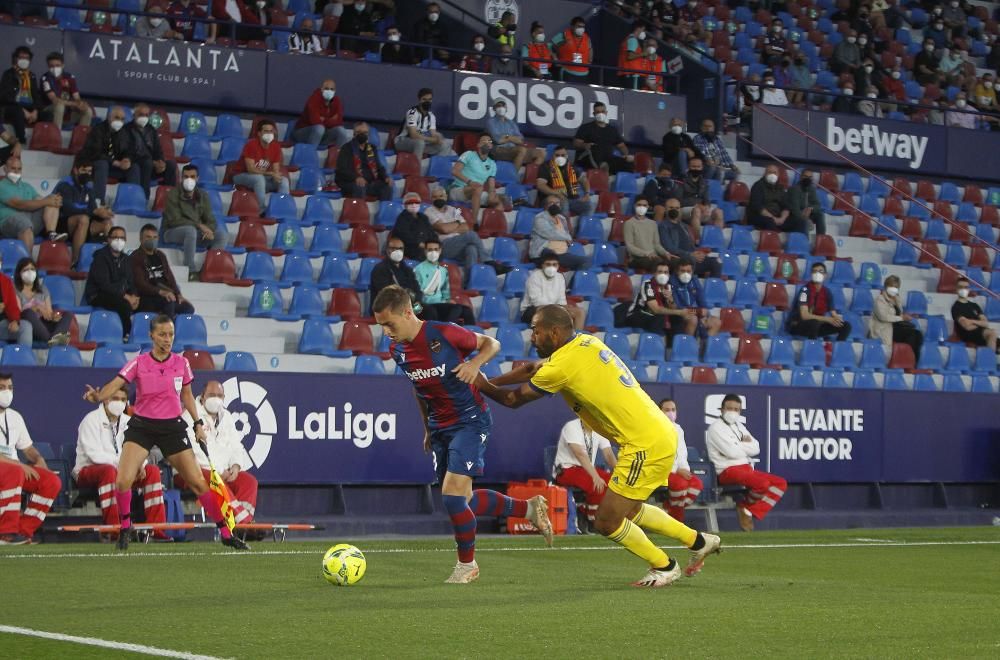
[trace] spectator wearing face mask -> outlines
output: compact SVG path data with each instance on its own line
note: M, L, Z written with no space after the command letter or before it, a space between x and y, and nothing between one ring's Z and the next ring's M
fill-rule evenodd
M321 38L314 32L315 28L315 24L312 18L307 17L300 22L299 29L290 33L287 38L288 47L290 53L311 54L322 53L324 49Z
M578 510L585 511L584 519L578 518L578 524L586 519L589 528L594 529L598 507L604 496L612 472L617 464L617 458L612 450L610 441L590 428L582 418L575 417L562 426L553 464L553 481L565 488L581 489L585 495L585 502L578 503ZM608 469L595 467L598 455L602 457Z
M33 328L31 323L22 319L20 301L15 284L6 274L0 272L0 341L15 342L20 345L30 347L33 341Z
M62 53L54 52L47 56L48 71L41 77L41 91L51 105L45 111L52 114L52 122L61 130L67 110L69 110L71 121L75 118L78 124L84 126L90 126L93 115L93 111L89 104L81 98L77 85L75 77L71 74L65 71Z
M529 148L523 135L516 121L509 116L506 102L501 98L494 102L494 114L486 120L486 132L492 137L494 144L492 155L495 160L511 161L516 171L519 171L525 159L540 164L544 158L545 151L541 149Z
M93 170L92 164L78 156L75 160L69 176L58 183L53 192L61 197L62 204L60 208L56 231L60 233L68 233L72 238L72 263L76 264L79 258L83 243L88 241L105 242L106 235L111 226L114 215L110 208L105 206L97 206L91 185Z
M593 215L597 203L592 200L588 179L582 170L569 162L568 153L565 147L557 147L553 152L553 158L539 167L536 182L538 196L559 196L562 214L567 216Z
M376 146L369 142L369 128L366 123L360 122L354 125L353 139L341 146L336 162L335 183L346 197L354 198L375 197L382 201L390 199L392 192L392 181L376 155Z
M857 108L859 113L865 116L875 118L883 118L884 114L882 106L878 101L878 90L875 86L871 86L866 89L865 97L857 102Z
M252 460L242 444L242 436L236 428L235 418L225 407L225 391L219 381L211 380L206 383L203 392L195 401L198 414L205 426L207 455L200 442L195 442L194 423L186 409L182 416L188 425L189 444L207 482L210 477L210 466L214 465L233 498L231 502L236 524L247 524L253 521L258 498L258 480L247 471L254 466ZM178 473L175 477L175 486L183 490L187 485Z
M420 261L425 259L424 253L426 240L437 239L437 235L426 215L420 211L421 201L420 195L414 192L406 193L403 200L404 210L400 213L390 235L402 239L404 246L404 257Z
M172 24L163 16L166 12L162 4L151 4L147 7L146 11L155 15L147 16L142 16L137 19L135 26L135 30L136 36L144 38L182 40L184 37L184 33L174 30Z
M946 30L942 19L939 17L931 21L925 28L923 32L924 39L933 42L935 49L943 49L947 47L950 42L949 36Z
M435 237L427 239L425 243L424 260L413 269L422 293L424 309L440 321L461 323L463 325L475 325L474 313L469 307L451 302L451 296L448 269L440 263L441 253L441 244L439 239Z
M951 48L943 48L940 52L939 68L946 80L954 80L961 76L964 59L959 50Z
M853 75L862 64L861 53L860 47L857 44L857 32L852 29L848 33L846 38L836 45L830 60L830 69L837 75L848 73Z
M978 111L974 108L968 105L965 92L959 92L952 106L952 109L945 113L945 121L947 126L970 129L974 129L977 127Z
M664 159L659 166L655 177L648 177L642 192L643 196L649 200L653 208L653 218L657 221L664 219L667 201L680 195L680 184L672 178L671 166Z
M568 221L561 213L561 199L555 195L548 195L545 199L545 208L534 217L529 248L529 258L534 259L555 255L561 267L572 270L576 270L585 267L588 261L585 256L569 253L569 248L573 241Z
M672 324L673 335L680 333L702 338L717 334L721 328L721 320L711 316L705 302L703 290L698 279L694 275L694 262L686 257L679 257L672 267L673 273L670 279L670 285L675 309L682 315L673 317Z
M11 55L12 67L4 71L0 80L0 108L2 108L4 117L12 126L18 141L23 144L27 144L25 129L40 120L39 113L41 108L45 106L46 102L36 77L30 70L33 54L27 46L18 46Z
M634 157L629 152L620 130L610 123L606 104L599 102L593 104L593 121L581 125L574 136L573 146L577 153L575 163L585 169L601 169L613 174L624 171L634 171Z
M966 13L962 8L959 0L949 0L941 9L940 19L943 24L943 28L949 31L953 38L959 38L965 35L967 28L967 18Z
M870 35L863 34L859 29L858 44L861 53L862 61L868 59L874 62L880 60L880 54L875 48Z
M888 71L888 75L882 77L880 83L881 88L885 98L891 99L903 102L907 101L904 82L902 78L902 72L898 67L894 67ZM888 109L891 111L895 109L895 104Z
M723 142L716 132L714 121L710 119L704 119L701 125L701 132L693 137L693 142L697 151L701 154L704 166L704 176L709 179L716 179L730 181L737 179L740 171L730 156Z
M787 489L786 479L754 469L752 459L760 454L759 442L750 433L744 423L742 413L742 398L735 394L726 394L721 407L721 417L710 425L706 437L706 448L717 473L719 485L739 485L748 488L749 492L736 508L741 529L748 532L754 529L753 518L763 519L784 495Z
M109 111L107 120L98 124L92 128L88 135L81 153L85 159L92 163L94 172L93 179L94 195L101 205L107 203L106 191L108 178L113 177L122 182L142 185L142 173L138 159L139 151L133 132L125 129L125 112L121 106L114 106Z
M647 216L651 205L646 197L640 195L636 197L633 206L633 216L624 223L624 239L630 267L636 269L650 271L661 263L667 263L672 256L660 245L657 223L651 218Z
M786 67L786 72L789 78L791 86L802 89L808 89L812 87L814 80L807 61L804 55L797 53L791 63L791 65ZM791 91L787 93L790 103L797 106L801 105L806 99L805 92Z
M942 80L942 75L940 69L940 59L935 52L936 48L935 43L932 39L925 39L923 49L914 59L914 79L922 85L937 84Z
M38 276L37 264L30 258L26 257L18 260L13 279L17 293L17 301L20 308L21 323L30 324L32 331L32 341L44 342L51 346L68 344L70 338L69 331L74 315L56 310L52 307L51 295Z
M672 469L667 482L669 497L667 508L669 515L676 520L683 522L685 518L685 509L695 502L703 487L702 481L692 473L688 459L688 451L683 428L677 422L677 405L673 399L665 398L660 401L659 405L661 410L674 425L677 435L677 450Z
M621 325L645 332L665 336L671 327L670 319L684 315L686 313L675 309L673 294L669 284L671 271L666 263L657 265L652 275L643 279L631 303L622 303L615 307L615 316L622 321Z
M787 201L787 192L784 186L780 184L777 167L772 164L766 167L764 176L752 186L746 214L748 223L759 229L766 230L792 232L802 230L798 223L792 216Z
M664 135L662 139L662 162L668 164L672 172L676 172L680 177L686 174L689 160L693 158L700 158L704 159L704 155L697 149L691 137L684 129L684 121L678 117L671 119L670 129Z
M524 68L523 74L527 77L542 79L552 79L555 55L546 40L546 35L543 25L535 21L531 27L531 41L521 47L521 56Z
M808 233L808 220L813 223L817 235L826 234L825 215L820 204L814 183L814 173L808 169L803 171L798 181L787 190L786 203L794 225L798 226L803 233Z
M823 263L817 263L812 266L809 282L801 287L791 307L788 320L788 331L790 335L813 339L835 335L838 341L844 341L850 336L851 325L834 309L833 298L828 288L823 285L827 270Z
M589 36L586 32L586 23L582 17L578 16L571 19L569 27L561 33L556 35L551 42L551 46L559 63L560 79L567 81L586 81L589 71L589 65L593 58L593 47Z
M344 117L342 100L336 94L336 82L332 79L325 79L320 87L311 93L297 122L293 134L293 140L298 143L304 143L316 146L334 144L341 147L351 138L343 127Z
M344 5L336 32L343 35L366 37L377 37L376 19L373 14L372 8L368 2L355 2L349 5ZM369 50L373 50L377 45L373 42L363 41L355 39L341 39L341 49L352 51L358 56Z
M374 301L380 291L391 285L397 285L408 291L414 308L414 313L427 320L432 320L423 315L423 294L414 272L404 261L404 242L397 236L390 236L386 243L384 259L372 269L370 289L370 300Z
M980 111L987 112L996 112L997 108L997 98L993 74L985 73L977 83L974 92L974 104Z
M513 51L510 45L504 44L500 45L500 52L499 57L493 59L490 65L489 73L496 75L507 77L519 77L518 64L511 58Z
M413 40L418 43L436 47L435 56L440 62L446 62L450 59L448 51L443 49L451 45L450 37L447 29L441 20L441 10L439 4L432 3L427 6L426 15L414 25L413 34Z
M489 26L487 33L489 37L495 40L502 46L506 45L513 49L516 43L516 31L517 29L515 13L509 10L502 13L500 19L496 24Z
M22 241L28 254L32 253L36 235L42 234L50 241L65 241L68 235L57 231L59 212L62 205L62 198L57 192L40 198L35 188L22 179L22 162L20 158L10 158L5 165L6 175L0 182L0 236L7 239L18 239Z
M665 60L658 53L657 42L654 38L650 37L645 40L643 47L643 55L632 63L631 68L640 72L632 76L632 89L663 93L666 70Z
M855 71L854 78L854 89L858 90L859 94L865 94L869 88L876 85L876 81L875 66L873 61L869 59L865 59L861 67Z
M460 59L456 67L458 70L484 73L489 72L491 60L488 56L483 55L486 46L485 39L482 35L475 35L472 40L471 48L474 52L463 55Z
M482 134L479 138L476 151L465 151L454 164L452 170L453 180L450 186L449 195L451 200L471 202L471 213L474 223L478 222L480 208L484 205L491 208L502 208L506 205L496 190L496 163L489 155L493 148L493 139L487 134Z
M140 247L132 252L129 258L133 281L140 298L139 311L147 311L163 314L173 319L180 314L191 314L195 311L193 305L182 296L166 255L157 249L158 231L154 224L145 224L140 231Z
M254 190L260 210L266 209L266 192L289 193L289 185L287 177L282 173L282 149L276 138L276 124L269 120L264 120L259 122L256 136L248 140L234 168L233 183L247 187Z
M788 42L784 35L784 31L783 22L779 19L774 19L771 26L771 30L764 35L760 42L762 47L760 62L766 66L776 66L786 54L788 51Z
M573 319L574 327L578 330L582 329L585 318L585 314L582 309L573 305L568 305L566 297L566 280L559 272L559 261L556 255L550 254L542 258L538 262L539 267L531 271L525 283L525 292L521 302L521 322L530 324L537 308L552 304L560 305L567 309Z
M701 236L701 227L703 222L710 222L721 228L724 224L722 213L720 209L712 207L708 195L708 188L703 161L699 158L690 160L687 174L681 182L680 186L681 220L689 224L697 237Z
M128 403L128 387L123 387L97 408L88 413L79 424L76 446L76 460L72 473L78 487L96 489L104 525L118 526L120 518L115 493L115 487L125 430L128 426L131 417L125 413ZM132 487L143 495L145 522L151 524L161 524L166 522L160 468L144 460ZM158 529L153 534L154 540L168 542L174 540Z
M721 264L717 258L708 256L705 250L698 250L687 228L681 221L681 210L680 201L675 198L670 198L664 203L665 209L664 219L658 223L658 232L660 243L667 252L677 259L690 261L693 266L693 273L700 277L719 277L721 272ZM682 284L688 284L682 279Z
M505 269L489 259L489 254L477 233L470 228L458 208L448 204L447 193L444 188L436 187L432 192L432 203L425 212L440 242L443 258L463 263L466 279L471 272L472 266L478 263L485 263L493 266L499 272Z
M381 62L384 64L405 64L409 65L414 63L414 56L410 47L399 44L403 36L397 27L393 26L386 29L386 43L382 44L380 52Z
M644 43L647 37L646 24L643 20L637 20L632 25L632 30L628 33L619 46L618 59L618 76L629 82L637 75L638 61L645 56Z
M765 75L763 82L761 101L764 105L775 106L786 106L790 104L784 90L776 87L776 82L773 73L769 75Z
M853 87L853 82L846 82L841 89L841 94L835 97L831 107L831 111L836 113L853 114L856 110L856 104L855 91Z
M421 88L417 93L418 102L407 111L401 131L395 140L395 147L397 151L408 151L414 153L418 159L422 159L424 155L435 155L446 153L450 150L450 142L443 137L437 130L436 117L432 110L433 100L433 90L429 88Z
M869 328L868 336L881 341L887 353L891 354L893 343L901 343L910 345L914 353L917 362L919 362L923 338L923 334L914 323L912 316L903 312L900 294L900 277L891 274L885 281L883 289L875 300Z
M128 123L128 128L132 133L132 138L136 148L136 158L140 168L141 178L141 184L148 197L150 187L153 178L157 178L162 186L176 186L177 172L177 166L175 161L165 159L157 130L150 123L151 110L149 106L141 103L135 107L132 122Z
M988 319L978 304L970 300L970 282L966 277L961 277L956 281L957 293L957 299L951 307L951 316L954 323L954 332L959 341L977 346L985 346L991 348L1000 355L1000 342L997 331L991 328Z
M224 224L216 221L208 195L202 190L198 189L199 171L195 165L187 164L182 169L181 186L173 189L167 194L162 220L163 240L168 243L182 245L184 264L188 270L190 280L198 280L198 273L195 263L196 251L198 247L224 248L228 241L228 233Z
M131 314L138 309L140 300L132 278L132 271L126 252L126 232L123 227L117 226L111 229L108 235L108 245L94 252L92 264L88 272L84 293L84 298L88 305L114 312L119 316L123 331L123 343L127 343L127 339L131 333Z

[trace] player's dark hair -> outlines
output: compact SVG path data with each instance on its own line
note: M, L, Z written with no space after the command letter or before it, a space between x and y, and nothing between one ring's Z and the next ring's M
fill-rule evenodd
M408 291L397 285L390 285L379 292L372 304L372 310L374 314L388 310L397 313L403 313L407 308L411 307L411 300Z
M541 306L537 308L534 315L537 320L536 327L556 328L565 330L572 333L574 326L572 317L569 313L562 305L550 304Z
M670 402L674 402L674 401L671 397L667 397L660 400L658 405L662 408L662 406L666 403Z
M150 334L156 331L159 326L164 324L173 322L170 316L163 314L158 314L150 323Z
M735 402L739 404L742 409L742 400L740 396L735 394L726 394L721 404L720 408L724 406L727 402Z

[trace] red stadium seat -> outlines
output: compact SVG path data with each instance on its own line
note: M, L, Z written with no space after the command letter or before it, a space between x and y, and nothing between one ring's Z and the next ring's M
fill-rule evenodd
M922 180L917 183L916 197L928 202L932 202L936 200L936 193L933 185L930 181Z
M898 343L894 343L892 349L887 368L892 369L896 369L913 370L916 365L915 355L912 348L909 344Z
M854 214L849 229L849 236L856 237L870 238L873 232L872 222L869 216L859 212Z
M524 181L526 185L534 186L536 185L536 181L539 175L540 166L533 162L525 165Z
M934 203L933 208L934 214L949 221L954 220L954 214L950 202L939 200Z
M359 295L354 289L348 288L335 288L332 293L330 304L328 308L327 314L333 316L339 316L343 318L352 320L361 318L364 316Z
M632 301L634 294L631 280L627 273L619 272L615 271L610 273L607 285L604 294L604 298L612 298L621 301Z
M69 276L72 274L71 265L71 253L69 245L65 242L61 242L45 241L40 244L37 263L37 269L45 271L53 275L64 275Z
M853 193L840 191L834 195L834 201L833 210L843 211L848 214L856 212L856 201Z
M227 215L232 216L237 216L243 219L249 219L258 220L260 216L260 209L256 195L251 190L237 189L233 193Z
M171 186L161 185L156 187L152 211L160 212L162 213L165 207L166 198L168 194L174 188Z
M619 214L613 219L608 239L609 241L621 243L624 242L624 225L628 218L624 218Z
M898 218L904 215L903 205L901 199L897 197L887 197L882 211L883 215L891 215Z
M781 280L785 280L790 283L796 283L800 280L800 275L796 256L789 254L780 254L778 256L774 275L774 279Z
M205 351L193 350L185 350L183 354L190 364L193 371L215 371L215 366L214 361L211 354Z
M918 263L925 263L930 264L935 267L940 268L943 263L941 259L939 247L937 241L929 240L924 240L920 242L921 247L920 254L918 259Z
M177 160L173 138L169 132L164 132L162 131L158 133L158 137L165 160Z
M612 215L619 219L622 215L622 210L620 198L617 193L607 192L601 192L598 197L597 212Z
M936 290L939 293L946 293L953 294L956 292L957 288L958 273L951 268L945 267L939 270L940 275Z
M908 199L913 193L913 188L911 182L907 179L903 177L896 177L892 183L893 190L892 192L893 196L900 195L905 199Z
M91 127L82 125L78 125L73 128L67 152L70 154L75 155L81 151L85 143Z
M346 350L350 351L356 355L361 354L370 354L374 352L374 347L373 336L369 324L353 320L344 323L340 341L338 346L338 350Z
M747 335L740 340L739 345L735 359L735 364L747 364L754 368L759 368L765 364L765 358L759 337L756 335Z
M341 223L352 225L370 225L371 221L370 212L366 200L361 198L343 198L343 205L339 221Z
M972 203L978 206L983 206L984 200L981 188L972 184L966 184L964 188L962 201Z
M494 208L483 209L478 234L482 238L502 236L507 236L508 230L506 216L502 210Z
M340 148L334 145L330 145L327 150L326 158L324 164L324 169L332 170L336 169L336 164L339 154Z
M231 286L249 287L253 285L253 281L240 279L237 275L235 263L232 255L224 249L211 249L206 252L205 260L200 277L201 282L216 283L224 283Z
M839 182L836 173L830 170L822 170L820 173L819 185L831 193L835 193L839 192Z
M397 152L395 164L393 172L407 177L412 176L421 176L421 167L420 160L412 152Z
M912 240L921 240L923 228L919 219L911 217L904 217L901 224L900 233L903 237Z
M727 187L725 195L725 199L728 201L740 204L745 204L748 202L750 194L749 189L745 183L738 181L732 181Z
M591 169L586 172L589 185L592 192L603 193L608 192L610 188L609 176L607 172L599 169Z
M787 310L789 305L789 300L787 291L782 283L770 282L766 284L765 291L761 304L765 307L773 307L778 310L783 311Z
M714 385L718 383L714 368L702 366L696 366L692 368L691 383L704 384L710 384Z
M829 235L816 235L815 239L815 243L812 254L815 256L821 256L827 259L837 259L837 249L835 239Z
M720 311L721 332L727 332L734 336L739 337L744 333L745 323L741 312L738 308L724 307Z
M647 152L641 151L635 152L635 172L640 176L647 175L653 172L653 156ZM526 179L526 181L534 182L534 179Z
M267 251L273 255L277 255L284 254L282 250L273 249L269 248L264 225L256 221L250 220L240 221L234 245L249 250Z
M466 131L456 135L453 141L453 150L460 155L467 151L475 151L477 147L479 138L479 134Z
M54 153L61 153L63 150L61 133L60 129L50 122L38 122L34 125L28 149L33 150L47 151Z
M783 252L783 248L780 236L778 232L770 230L761 230L757 248L758 252L766 252L771 255L777 255Z
M427 178L420 176L409 176L405 178L404 190L404 194L412 192L416 193L420 196L422 200L431 200L431 194Z
M353 229L347 250L365 257L376 257L380 255L381 251L379 247L378 235L374 227L366 225L356 225Z
M992 266L989 254L986 247L982 245L975 245L971 249L968 266L970 268L980 268L984 270L989 270Z
M982 208L982 212L980 218L980 223L995 226L1000 226L1000 215L996 206L984 205Z

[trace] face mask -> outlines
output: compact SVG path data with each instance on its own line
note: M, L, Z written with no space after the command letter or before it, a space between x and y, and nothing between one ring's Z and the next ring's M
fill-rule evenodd
M869 65L867 65L863 68L866 72L867 73L872 73L873 69L873 66Z
M899 80L902 74L898 71L893 71L891 74L892 78L896 80Z
M136 124L141 128L145 128L149 122L149 116L140 116L135 119Z
M647 54L651 55L655 55L657 52L657 50L655 46L651 46L646 48Z
M668 283L669 279L669 275L665 273L659 273L655 275L655 280L659 285L664 286Z
M960 299L967 299L969 295L969 289L957 289L957 294Z
M671 132L676 135L680 135L683 131L683 127L679 125L676 125L671 127Z
M952 8L956 8L959 6L959 2L955 1L951 1L950 5Z
M271 143L274 139L274 133L263 133L260 138L262 143L266 145Z
M599 123L606 123L608 118L608 117L607 113L599 113L595 114L595 120Z
M672 220L674 220L680 217L680 213L679 209L667 209L667 217Z
M363 12L366 7L366 4L362 3L355 3L354 6L357 12Z
M424 101L420 103L420 106L423 110L428 111L431 109L432 105L432 101Z
M739 420L740 414L734 411L726 411L721 415L724 421L729 424L736 424Z
M480 52L484 50L485 46L485 44L480 42L478 42L473 45L474 50L478 52Z
M825 277L824 273L820 272L815 272L811 274L811 280L813 283L820 284L824 281Z
M402 249L398 249L390 251L389 256L390 260L394 262L394 263L398 263L402 261L404 257L404 253Z
M328 102L332 100L335 96L335 90L323 89L321 93L323 99Z
M692 274L688 272L683 272L678 274L678 278L684 285L690 282L692 278Z
M943 24L942 24L938 23L940 24L935 24L935 30L937 30L939 31L943 29Z
M20 181L21 177L21 173L13 172L8 172L7 177L12 183L16 184Z
M432 23L437 21L438 20L440 15L436 12L433 12L428 14L428 18Z
M940 7L935 7L933 13L936 15L941 15L943 11L944 10Z
M152 251L156 249L157 240L153 239L151 240L146 240L142 241L142 248L147 251Z
M29 69L30 64L30 60L25 58L20 58L22 59L18 59L17 64L18 68L25 70Z
M575 27L573 30L574 35L578 37L583 36L585 29L584 27Z
M110 245L111 249L115 252L120 253L125 250L126 240L119 238L110 241Z
M765 80L764 82L764 86L767 87L773 87L775 83L774 80Z
M263 0L259 0L255 3L257 8L261 9L265 7L267 3Z
M843 94L847 96L853 96L854 92L855 91L851 88L844 88L843 90Z
M694 179L698 179L701 175L703 170L699 170L689 169L688 173L691 178Z
M772 185L776 183L778 179L778 175L771 173L773 174L767 174L765 175L765 179L767 183Z
M500 106L495 109L495 115L499 117L505 117L507 113L506 107Z
M886 292L889 296L894 297L898 296L899 292L899 288L897 287L887 287Z
M643 41L645 40L647 35L645 31L641 31L636 37L638 41Z
M21 274L21 278L24 283L29 285L34 283L37 277L37 272L34 270L23 270Z
M870 99L875 99L877 98L877 94L874 93L870 93L866 96Z
M543 268L543 272L544 276L550 279L554 277L558 273L558 268L554 266L547 266Z
M930 44L926 45L925 44L924 50L929 53L932 53L934 50L934 45Z
M780 34L782 31L782 26L776 25L772 27L774 34Z
M849 37L848 36L847 41L849 44L853 44L856 43L856 38L854 37Z
M359 133L355 135L355 139L357 143L363 145L368 142L368 133Z
M62 71L63 71L62 67L53 67L49 69L51 73L54 77L58 78L62 75Z
M388 40L392 42L396 42L400 41L401 35L397 34L391 34L388 36Z
M867 40L866 38L862 38L858 40L859 45L863 46L867 44Z
M553 204L547 207L548 213L554 217L561 213L561 206L557 204Z
M419 204L407 204L405 207L408 212L415 215L419 212L420 206Z
M568 161L567 157L563 156L558 156L554 159L558 167L564 167Z
M502 56L499 58L502 63L506 63L509 61L509 57Z
M435 251L427 251L426 254L427 261L433 263L437 263L439 259L440 255L439 251L433 250Z
M634 209L635 215L639 217L644 217L648 211L648 206L641 205L643 206L635 206Z
M119 400L111 400L106 405L107 410L112 416L117 417L121 416L125 410L126 406L126 402Z
M91 180L91 174L87 173L79 173L77 176L77 180L78 184L82 186L86 186Z
M213 396L204 399L204 407L209 414L217 414L223 407L223 400L221 397Z
M537 33L534 38L536 42L541 43L545 41L545 36L544 32L540 32L542 33Z
M997 91L1000 91L1000 82L999 82L994 85L994 89Z
M197 182L195 178L189 177L185 177L182 182L182 186L185 191L191 193L196 187Z
M2 390L0 393L0 408L7 408L11 405L13 397L13 390Z
M442 199L436 199L432 201L435 208L442 209L446 206L447 202L446 200Z
M110 127L112 131L116 132L120 131L124 124L123 120L115 119L110 122Z
M163 19L158 17L154 17L149 19L149 23L153 28L157 27L161 24Z
M956 102L956 106L959 108L962 108L966 107L966 100L962 99L958 99Z
M672 422L676 422L677 416L677 412L675 411L669 411L665 413L668 419Z

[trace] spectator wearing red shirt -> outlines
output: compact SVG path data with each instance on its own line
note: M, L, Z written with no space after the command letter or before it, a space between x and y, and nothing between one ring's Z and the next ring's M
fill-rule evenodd
M333 79L323 80L322 86L310 95L292 133L295 142L311 144L316 146L334 144L340 147L351 138L343 127L343 110L340 98L336 96L336 84Z
M260 21L256 14L241 0L212 0L211 7L211 15L216 20L238 24L260 25ZM261 29L249 27L223 26L221 35L242 41L257 40L267 38Z
M208 14L191 0L175 0L169 7L166 13L171 18L174 30L182 35L185 41L194 41L194 30L198 21L190 19L208 19ZM217 27L216 23L209 23L206 27L208 37L206 41L210 43L214 43L217 32Z
M260 121L257 137L247 141L236 167L238 173L233 176L233 183L254 189L261 210L265 209L265 192L289 193L289 181L281 171L282 163L282 153L280 145L276 140L276 124L269 120Z
M834 309L833 298L830 290L823 285L827 269L823 263L815 263L811 270L811 281L801 288L792 307L788 324L789 334L812 339L836 334L838 342L848 339L852 326Z
M51 52L46 59L49 69L41 78L41 86L43 95L47 98L51 105L47 110L52 113L54 124L61 129L67 108L79 116L78 123L84 126L89 126L92 120L93 112L89 104L82 100L74 76L63 69L63 55L58 52Z
M899 67L893 67L887 74L881 77L880 83L884 93L885 97L905 102L907 100L906 95L904 82L902 78L902 73Z

